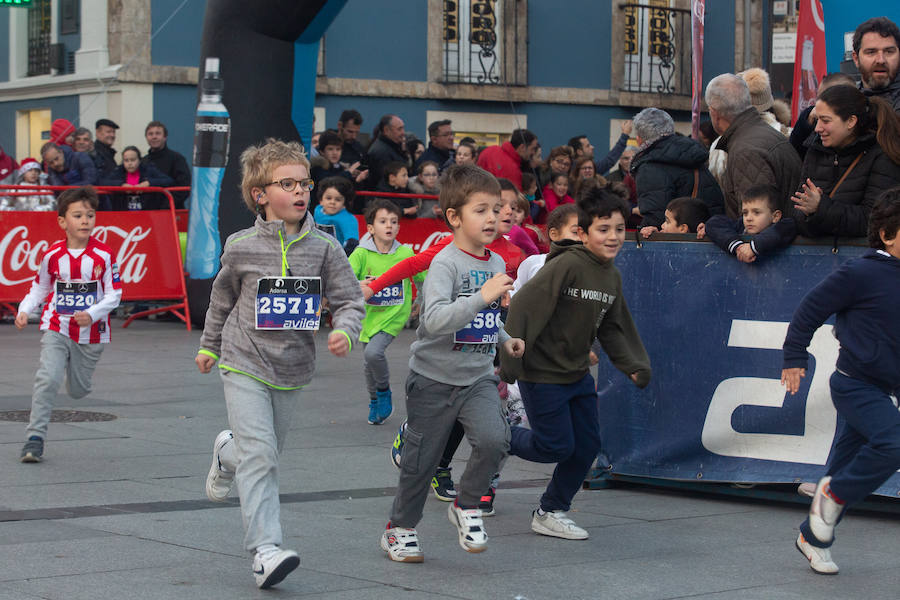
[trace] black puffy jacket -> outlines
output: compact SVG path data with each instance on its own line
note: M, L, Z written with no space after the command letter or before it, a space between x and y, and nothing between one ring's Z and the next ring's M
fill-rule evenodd
M631 172L635 179L639 210L643 218L640 226L660 226L665 220L665 209L670 201L680 196L691 196L695 183L695 170L699 181L696 197L704 201L712 214L721 214L724 209L724 199L721 189L707 168L708 150L693 139L678 135L669 135L659 139L636 155L632 161Z
M801 171L801 182L808 178L823 191L817 211L807 217L798 211L794 215L797 220L800 233L808 237L828 236L865 237L867 233L869 215L877 197L885 190L900 185L900 167L885 154L877 143L874 134L867 133L843 148L825 148L817 135L806 154ZM862 152L862 157L834 194L833 189L850 165Z

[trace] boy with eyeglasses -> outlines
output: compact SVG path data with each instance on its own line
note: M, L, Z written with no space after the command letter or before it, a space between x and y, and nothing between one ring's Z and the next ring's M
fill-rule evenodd
M248 148L241 156L243 198L248 207L259 214L253 227L232 234L225 243L221 269L214 282L199 351L195 361L201 373L208 373L218 360L230 428L219 433L214 442L212 463L206 481L206 494L211 501L225 502L233 482L237 483L245 534L245 548L255 554L252 568L258 587L265 589L275 585L300 564L297 552L281 548L283 540L279 514L278 455L282 450L301 388L309 383L314 369L315 337L320 323L322 292L327 288L334 329L328 337L328 348L335 356L346 356L360 332L364 309L360 287L344 252L337 240L318 231L307 210L313 183L309 176L309 164L300 145L270 139L263 145Z

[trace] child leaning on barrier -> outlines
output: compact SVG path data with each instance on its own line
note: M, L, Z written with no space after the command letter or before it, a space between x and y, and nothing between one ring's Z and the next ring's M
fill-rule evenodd
M773 185L761 184L746 189L742 194L741 209L743 218L733 220L724 215L714 215L702 226L698 228L698 238L707 237L722 249L733 255L740 261L746 263L754 262L759 256L767 255L779 249L789 246L796 236L796 225L794 219L783 217L782 211L778 209L778 190Z
M781 380L791 395L798 391L808 363L808 347L816 330L834 313L835 319L834 333L841 344L835 371L830 378L831 399L839 416L837 438L827 462L825 476L818 482L807 518L801 525L796 547L807 558L812 569L819 574L833 574L839 571L830 553L835 527L847 508L860 502L884 483L900 468L900 414L896 405L900 384L900 313L897 302L900 290L900 187L884 192L876 202L870 214L868 238L871 249L861 257L846 262L806 295L793 315L783 346L784 364Z
M20 454L20 461L27 463L40 462L43 457L44 444L55 398L65 376L67 392L74 398L81 398L90 393L92 376L105 344L110 342L109 313L119 305L122 293L120 278L112 249L90 236L95 226L98 197L92 185L64 191L57 200L58 224L65 231L66 239L54 243L47 249L29 292L20 303L15 321L16 328L22 329L27 325L29 313L50 297L41 315L40 329L45 332L41 341L42 348L34 385L30 422L26 431L27 440Z
M21 211L56 211L56 199L52 192L47 191L46 193L34 193L26 195L9 196L5 197L0 196L0 210ZM42 171L39 163L32 158L26 158L22 162L17 175L17 185L24 186L37 186L45 182L46 176ZM22 194L25 190L14 190L18 194Z
M364 345L366 383L369 396L369 408L368 423L374 425L383 423L392 413L392 399L387 358L385 354L387 347L403 328L410 315L412 302L411 280L407 278L385 288L366 301L366 314L360 338ZM351 254L349 260L358 280L367 281L381 275L394 265L414 254L410 247L399 243L396 239L399 230L402 213L398 206L387 199L375 198L367 205L365 217L369 234ZM413 277L418 287L425 280L422 274Z
M313 183L309 176L309 164L300 144L269 139L264 145L247 148L241 156L243 198L248 208L258 213L254 226L230 235L224 246L221 270L215 278L196 362L201 373L208 373L217 361L224 388L224 397L231 429L220 432L214 441L212 463L206 479L206 495L212 501L225 502L233 483L237 483L245 533L244 546L254 554L252 569L260 589L275 585L300 564L297 552L281 548L283 538L280 520L278 464L293 413L300 400L300 389L310 382L314 369L316 331L320 322L322 294L327 290L334 329L328 337L328 350L337 356L346 356L358 334L364 313L360 289L343 249L334 238L318 231L307 210Z
M700 199L688 197L679 197L670 201L665 210L665 220L660 227L661 233L697 233L699 228L709 219L709 210L706 204Z

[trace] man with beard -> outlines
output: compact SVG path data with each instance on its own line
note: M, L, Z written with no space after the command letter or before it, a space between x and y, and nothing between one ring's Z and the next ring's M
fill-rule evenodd
M897 25L886 17L876 17L868 20L857 27L853 37L853 59L861 75L860 89L868 96L879 96L893 106L896 111L900 112L900 78L897 73L900 69L900 30Z

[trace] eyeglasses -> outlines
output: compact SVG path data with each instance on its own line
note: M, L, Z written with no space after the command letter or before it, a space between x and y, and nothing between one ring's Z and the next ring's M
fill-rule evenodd
M567 160L558 158L555 158L551 161L556 164L563 165L567 168L571 167L571 162Z
M289 192L293 192L295 188L299 183L301 191L311 192L315 188L314 180L310 178L299 180L292 178L284 178L280 180L267 183L266 186L279 184L284 191Z

